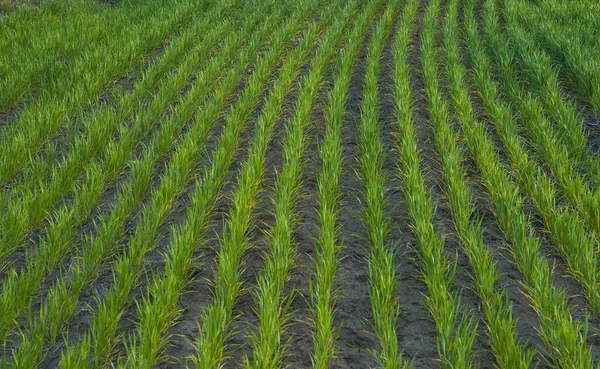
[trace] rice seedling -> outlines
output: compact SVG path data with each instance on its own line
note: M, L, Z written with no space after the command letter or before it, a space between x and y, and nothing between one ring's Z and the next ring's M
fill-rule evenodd
M456 268L444 254L444 236L435 230L433 220L435 208L421 170L412 106L408 67L406 60L407 51L396 52L394 79L395 94L397 102L396 111L397 116L396 127L398 135L400 173L412 228L417 240L417 250L422 270L422 277L427 287L426 306L436 326L438 354L442 367L458 367L467 368L474 367L472 345L476 334L477 323L472 314L463 311L460 301L460 294L451 287ZM421 43L424 76L438 73L435 63L435 31L441 2L435 0L430 2L424 16L424 26Z

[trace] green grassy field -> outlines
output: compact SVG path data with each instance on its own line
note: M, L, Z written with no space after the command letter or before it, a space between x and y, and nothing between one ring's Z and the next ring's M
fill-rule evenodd
M171 0L141 1L49 0L0 3L0 368L377 368L600 368L600 38L600 7L593 0L331 0Z

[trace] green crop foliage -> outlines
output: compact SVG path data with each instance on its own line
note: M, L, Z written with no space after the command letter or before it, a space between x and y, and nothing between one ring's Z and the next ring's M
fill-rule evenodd
M497 153L483 126L475 118L474 113L470 122L460 122L470 151L482 175L499 226L510 244L510 249L517 265L525 279L524 283L531 305L538 314L540 321L539 334L546 347L546 353L557 366L565 368L591 368L593 362L590 351L586 346L587 330L584 323L572 317L565 292L555 286L551 277L554 269L540 250L540 239L532 234L532 224L523 211L523 201L519 196L519 186L510 180L499 160ZM469 1L465 7L465 23L469 55L474 68L479 93L484 104L495 105L496 101L486 101L496 94L491 77L490 64L485 57L485 53L474 17L473 2ZM464 70L458 62L457 55L447 61L448 74L458 82L464 85Z
M505 146L517 179L534 202L548 232L574 278L583 284L592 312L598 316L600 305L600 283L595 239L588 234L579 217L556 205L557 191L551 180L528 156L521 143L516 124L511 118L510 109L497 102L491 105L492 94L485 104L499 135ZM553 138L543 117L535 112L536 101L529 97L522 98L510 67L511 63L504 47L496 39L491 47L495 52L498 64L503 66L500 74L510 90L511 101L520 108L522 119L532 125L536 122L540 124L531 128L534 144L541 156L546 158L557 178L563 178L558 182L566 185L565 192L571 192L570 200L575 196L581 202L594 203L595 199L584 196L581 192L589 192L580 179L573 171L569 163L567 152L559 149L557 141ZM488 36L495 30L494 22L490 19ZM588 220L588 224L593 221L588 213L580 214ZM495 91L495 87L486 89L487 92ZM494 13L489 10L486 14L492 17Z
M592 16L591 21L586 24L585 20L595 13L596 3L583 1L579 4L573 6L572 11L577 14L569 18L569 25L561 24L555 20L552 14L557 12L551 8L560 7L560 1L545 1L542 11L528 7L523 2L503 1L503 11L508 19L514 19L515 14L525 14L518 17L525 27L530 38L543 47L560 66L565 79L577 94L597 116L600 111L600 67L596 61L599 55L597 40L593 41L592 45L585 45L578 40L581 36L598 30L598 21Z
M507 13L506 31L510 44L513 48L515 56L520 63L513 63L513 68L520 68L536 96L538 96L543 104L543 108L554 124L558 139L567 149L575 164L587 174L587 179L596 186L600 183L600 162L597 156L590 154L587 144L588 138L580 112L561 90L562 85L558 71L547 52L541 48L531 39L517 22L509 4L507 4L506 15Z
M214 298L203 311L200 335L196 344L197 354L194 360L196 368L209 368L221 366L223 361L227 356L223 348L225 340L229 334L228 328L231 323L233 304L241 292L242 285L240 279L244 253L249 246L247 242L247 234L255 198L260 188L264 171L265 154L275 127L275 122L282 103L282 93L290 87L297 72L311 51L320 31L332 18L339 6L334 4L320 17L321 22L312 24L307 30L298 48L291 52L287 63L281 68L279 83L275 85L264 109L263 114L257 123L252 147L249 155L241 170L237 187L232 200L233 205L228 220L228 232L224 237L218 256L219 261L214 282ZM356 3L351 3L342 10L339 21L333 23L331 27L321 39L324 48L330 49L338 43L345 26L345 22L354 12ZM305 105L297 114L311 114ZM298 99L307 99L303 92ZM319 63L317 58L317 69Z
M143 74L131 93L114 97L119 100L118 106L96 111L84 122L86 137L76 138L67 158L56 166L47 160L42 160L33 168L37 172L50 172L48 182L29 175L20 185L13 188L7 202L8 212L2 214L0 221L1 227L7 231L0 236L0 262L20 248L28 232L37 227L50 217L49 211L58 200L76 191L81 184L78 180L81 175L87 174L82 181L90 181L89 173L84 173L87 168L97 166L106 174L104 179L95 181L104 182L106 186L112 182L124 167L126 154L160 123L160 117L170 105L177 102L177 96L204 61L215 50L218 43L224 36L227 28L231 23L225 22L194 49L186 63L179 65L173 64L176 60L195 38L195 32L188 33L183 38L172 44L163 57ZM112 157L114 146L110 145L111 138L117 134L121 137L129 137L130 141L117 150L123 159ZM133 104L141 104L143 97L159 87L159 91L143 110L134 111ZM159 85L160 78L176 66L180 71L170 79ZM206 28L210 22L219 18L224 9L218 9L199 27ZM104 160L93 160L100 152L104 156ZM90 201L88 206L92 206L96 202ZM119 159L122 164L116 164Z
M156 275L154 279L157 283L150 288L149 295L140 308L140 335L139 344L133 341L127 363L122 365L129 367L149 367L155 362L159 348L166 343L166 338L160 339L160 333L166 328L174 323L176 314L176 306L179 296L183 291L186 281L186 275L192 266L193 254L198 245L193 241L198 239L207 225L208 217L217 197L219 186L225 179L226 171L218 170L214 167L203 175L194 197L195 201L188 214L188 221L172 236L174 241L169 251L170 257L167 261L165 273L162 277ZM307 55L308 45L314 36L311 31L307 31L307 37L299 48L291 52L286 62L281 68L278 80L271 93L258 124L274 124L278 117L284 98ZM215 157L231 158L231 155L216 155ZM264 133L264 128L257 128L257 132ZM263 144L263 150L267 147L268 141ZM232 142L226 138L223 142ZM231 146L222 146L231 150Z
M443 168L443 177L447 187L446 194L452 214L453 222L474 273L473 283L482 302L489 344L496 360L496 365L500 368L530 368L535 353L518 340L516 321L512 313L512 306L504 289L497 288L497 282L500 276L492 255L484 243L481 227L481 219L476 213L473 197L466 181L467 173L463 165L464 157L459 138L453 128L447 103L440 94L437 74L433 73L425 76L426 92L428 96L436 146L439 152ZM444 54L449 58L457 58L459 43L457 21L458 0L451 0L448 5L442 31ZM468 95L464 89L460 89L460 81L451 78L449 80L456 118L461 121L468 121L473 119Z
M600 158L597 153L600 100L600 6L596 0L299 0L122 0L0 0L0 368L143 368L172 367L223 368L346 367L404 369L415 367L468 368L600 368L595 352L595 326L600 315Z
M260 34L253 39L252 47L245 53L241 55L241 60L221 83L197 119L199 123L198 128L187 137L161 179L161 185L151 195L151 202L139 216L140 221L129 243L128 253L118 259L115 268L115 283L103 300L98 301L99 307L92 322L89 336L84 337L77 346L66 350L61 363L63 367L79 367L86 361L85 356L91 355L94 363L106 362L108 354L115 344L115 336L119 320L123 313L128 302L129 293L140 277L143 267L144 255L148 254L155 243L158 229L172 210L176 198L182 194L188 182L193 179L194 159L200 147L196 147L209 128L217 119L229 98L234 92L239 80L243 75L254 54L258 52L261 38ZM265 81L284 49L286 44L300 25L301 18L293 18L272 39L273 48L261 58L260 67L237 103L237 108L233 110L228 119L234 127L234 134L228 133L225 140L236 138L243 127L243 123L258 101L259 92L264 88ZM220 67L221 62L217 59L213 65ZM212 74L207 74L206 78L214 78Z
M88 51L82 60L78 60L64 72L58 80L54 79L54 83L48 91L44 91L41 99L36 99L19 111L18 120L4 127L0 140L0 185L4 186L17 176L47 140L55 136L62 129L65 133L74 130L79 115L94 101L98 98L108 82L122 77L131 67L144 61L143 55L149 53L162 44L171 32L186 25L193 13L194 4L189 2L188 6L177 7L175 11L171 11L165 4L157 10L150 8L154 15L124 31L122 39L113 40L107 46ZM91 66L98 68L90 71ZM123 49L120 45L127 45Z
M350 12L346 12L343 17L337 19L330 32L324 37L311 63L311 70L305 78L299 91L294 115L286 124L287 132L284 140L283 167L276 181L273 202L275 206L275 224L268 232L270 249L270 253L266 258L264 273L259 278L255 295L257 315L260 321L256 333L252 332L253 360L246 359L246 368L276 368L281 366L286 353L287 343L282 342L282 337L289 322L290 317L286 308L291 303L292 295L284 295L284 288L292 270L296 251L293 244L292 233L298 221L297 215L294 210L299 194L303 163L303 158L306 142L304 131L310 122L311 114L316 103L316 99L330 60L337 50L344 29L348 27ZM342 53L357 47L358 43L349 44L349 42L359 39L364 34L367 25L380 5L380 2L372 2L365 10L356 26L348 35ZM354 12L357 4L355 1L352 7Z
M571 164L572 156L568 149L560 145L550 126L548 121L543 115L539 101L520 89L517 81L517 77L511 67L513 60L510 51L499 38L498 22L495 16L495 8L491 4L485 7L486 13L484 20L484 28L488 37L490 48L497 64L502 81L509 99L516 107L529 134L531 143L537 150L538 155L543 159L560 185L565 196L578 212L594 233L600 234L600 203L599 194L591 191L580 175L576 172Z
M353 69L364 33L368 25L369 17L362 17L359 23L347 37L346 45L340 54L337 72L334 77L332 90L328 94L328 101L325 111L325 131L323 141L319 147L319 156L321 167L317 182L318 200L318 218L319 236L317 240L314 278L310 285L310 295L312 302L311 314L313 329L313 347L312 360L315 367L326 368L335 354L335 345L337 328L334 324L335 306L337 295L335 290L337 267L341 245L339 239L337 217L340 205L339 180L342 168L342 153L341 136L346 105L348 98L348 89ZM373 1L370 5L370 12L376 11L380 5Z
M364 95L361 107L361 117L358 128L360 176L364 201L363 220L370 246L369 265L369 290L373 317L373 329L380 343L380 350L373 352L382 368L406 368L411 367L399 351L396 326L400 312L400 306L396 292L397 275L395 269L396 253L389 244L389 220L386 213L388 206L385 196L387 175L383 168L386 156L385 148L381 141L382 125L378 118L379 97L380 93L378 89L380 66L380 59L394 19L398 10L398 2L391 2L375 28L368 46L364 86ZM404 27L410 26L415 9L414 2L410 2L404 10L408 12Z
M417 253L421 262L422 277L427 287L428 295L426 299L426 305L436 325L438 354L443 367L451 368L458 367L466 368L474 367L472 346L475 338L477 323L471 313L462 311L459 292L452 290L452 282L456 269L444 254L444 237L434 229L433 217L435 207L425 183L421 169L412 109L411 90L408 78L407 52L405 47L395 54L395 66L394 79L396 103L399 161L401 177L412 228L417 240ZM424 27L421 43L424 76L437 74L437 68L434 61L435 47L435 32L440 6L440 1L431 1L428 6L424 16Z
M96 6L72 2L69 7L64 4L42 4L39 12L31 19L33 15L30 9L21 9L3 22L3 30L0 40L0 45L4 51L9 47L15 52L3 53L0 57L1 62L0 77L0 110L9 110L40 95L39 90L55 91L57 87L52 80L64 73L68 68L78 64L83 67L87 64L79 64L83 60L91 61L90 57L102 56L96 51L110 47L109 43L121 37L128 37L125 32L128 26L145 22L151 19L153 13L165 6L167 2L159 2L145 6L132 13L131 8L109 9L103 10ZM29 27L22 27L23 23L31 25ZM83 27L87 32L80 32Z
M155 136L142 156L130 164L132 174L124 186L110 215L100 219L101 228L94 237L85 239L79 262L71 267L70 288L67 287L63 279L49 292L48 303L44 305L39 317L32 325L30 332L36 332L37 341L24 341L15 356L25 363L30 363L26 356L37 359L41 357L43 337L49 336L49 340L54 341L61 324L73 315L78 294L93 281L93 277L98 271L102 262L114 252L113 245L122 235L126 223L138 207L146 192L158 163L173 149L173 145L177 142L174 138L184 123L188 121L193 112L192 105L206 93L225 64L232 61L242 41L241 37L230 37L225 43L225 47L219 57L214 57L196 78L196 83L187 101L182 107L177 118L165 123L159 135ZM211 123L219 113L227 93L223 92L214 104L206 106L205 113L197 117L198 123L190 131L187 136L180 144L185 146L186 142L194 142L199 148L206 141L212 128ZM248 66L242 59L237 66L238 72L227 76L229 82L222 91L230 91L234 88L237 76ZM253 42L249 47L250 52L255 52L268 31L263 27L250 37ZM181 161L180 156L185 155L190 156L194 151L178 152L169 161ZM51 312L52 306L63 307L60 311ZM249 21L244 32L253 26L253 21ZM220 33L222 29L215 29L215 35ZM188 172L192 169L186 168L181 172ZM195 162L189 160L190 165Z
M82 223L90 214L98 202L103 191L109 184L116 180L118 175L127 165L130 155L137 144L143 132L149 129L148 125L154 124L157 120L156 116L144 116L129 129L125 127L121 131L121 140L107 148L107 155L106 160L100 163L94 163L88 171L84 182L75 188L76 195L74 206L59 209L53 217L43 247L31 254L27 261L28 267L19 274L14 269L10 270L4 283L5 289L0 296L0 306L12 306L11 314L4 314L2 326L8 328L11 320L26 307L31 295L36 289L43 276L49 272L58 264L65 253L69 251L77 225ZM175 108L177 118L164 123L160 132L152 138L152 142L159 145L169 144L172 139L184 126L193 112L190 108L202 94L206 94L210 86L210 79L205 86L200 86ZM173 89L168 96L159 95L157 101L161 101L164 96L168 102L181 85L181 75L185 81L194 70L196 59L193 58L179 68L181 74L175 75L170 82L172 86L168 85L162 91L168 92ZM211 40L214 34L217 38L224 29L217 29L200 50L213 48L217 40ZM217 74L210 73L211 78L216 79ZM2 330L3 339L7 332ZM23 219L30 220L31 216ZM159 109L156 115L160 115ZM153 159L158 160L158 156Z

